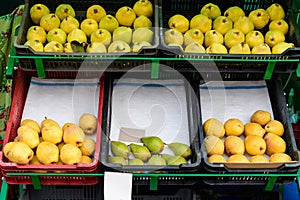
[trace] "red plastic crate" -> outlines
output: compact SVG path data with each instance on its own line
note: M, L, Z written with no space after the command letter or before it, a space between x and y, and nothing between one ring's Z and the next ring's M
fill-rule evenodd
M93 162L88 164L64 165L49 164L49 165L32 164L22 165L11 162L1 152L0 157L0 165L3 176L8 184L32 184L32 180L30 176L16 176L6 175L11 172L30 173L38 172L41 173L73 173L84 174L99 173L100 171L99 159L101 142L101 131L102 113L104 89L103 77L101 74L100 82L100 91L98 107L98 128L96 134L96 146L93 158ZM15 77L17 81L16 81L13 95L13 99L6 133L4 138L3 145L11 141L13 141L16 136L18 128L20 124L28 90L31 78L30 76L27 76L19 69ZM52 176L48 174L48 176L39 176L40 183L46 185L58 184L59 185L83 185L81 184L89 185L96 184L99 180L99 176ZM66 75L62 75L63 78L66 78ZM95 73L90 76L95 76Z
M298 149L300 149L300 123L295 123L297 124L292 124L294 134L296 142Z

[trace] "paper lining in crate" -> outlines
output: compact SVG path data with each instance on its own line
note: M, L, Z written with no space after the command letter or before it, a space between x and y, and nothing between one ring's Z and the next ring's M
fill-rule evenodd
M106 79L105 106L103 110L108 115L102 118L107 120L103 124L103 129L101 151L101 162L106 169L115 171L145 173L151 172L170 173L189 173L197 171L200 165L199 133L197 127L197 114L195 114L198 106L193 90L187 81L182 78L174 79L165 79L153 80L133 75L131 77L130 72L122 76L106 75ZM155 155L161 160L164 154L174 155L172 151L167 145L173 142L178 142L188 146L192 149L192 154L185 164L174 165L159 163L161 164L150 164L150 159ZM132 159L140 157L134 154L130 146L132 144L145 146L140 139L144 137L153 137L151 136L160 137L164 144L161 152L157 153L152 152L147 159L140 159L144 162L134 165L128 164ZM123 164L110 162L109 158L115 155L111 145L112 141L117 141L126 144L130 150L130 154ZM143 178L147 182L149 177L141 177L141 182ZM177 176L174 181L178 181ZM161 177L162 183L164 178Z
M79 117L84 113L89 113L97 117L97 129L95 133L91 135L85 135L84 138L90 138L94 140L95 144L95 148L91 158L93 160L89 163L65 164L17 164L8 160L2 152L0 164L3 175L9 184L32 184L31 176L10 176L6 174L10 172L31 173L37 172L40 173L80 173L78 174L96 173L100 171L99 162L101 129L103 92L103 85L99 75L99 78L85 79L42 79L26 76L19 70L16 78L18 80L15 87L11 111L6 134L4 140L4 146L8 143L14 141L17 135L17 130L20 126L21 121L25 119L32 119L39 123L43 120L45 116L56 121L61 128L66 123L73 123L78 124ZM93 176L51 176L39 176L41 184L67 184L71 185L86 184L94 184L99 181L99 177Z
M208 160L208 155L206 147L204 143L205 131L203 131L202 140L203 138L202 150L204 161L204 166L205 170L215 173L295 173L299 165L299 153L297 149L294 136L291 129L291 125L287 117L287 110L284 97L280 89L280 85L277 80L272 80L270 81L227 81L223 82L217 81L208 82L199 86L201 107L202 123L204 123L210 118L216 118L222 123L233 118L239 119L243 125L250 123L250 118L252 114L258 110L263 110L270 113L271 119L272 120L276 119L282 123L284 127L284 132L281 138L286 142L286 150L283 152L290 156L292 160L288 162L269 162L270 157L266 153L262 154L268 161L263 163L253 162L227 162L228 156L225 148L222 156L227 160L223 163L219 162L211 163ZM257 177L257 182L265 183L269 178ZM247 161L251 156L243 146ZM243 131L242 136L237 136L244 142L245 136ZM230 181L226 178L222 178L221 182ZM226 132L226 135L220 139L224 142L225 137L228 137ZM204 178L210 181L212 181L212 178ZM230 180L233 182L240 181L238 180Z

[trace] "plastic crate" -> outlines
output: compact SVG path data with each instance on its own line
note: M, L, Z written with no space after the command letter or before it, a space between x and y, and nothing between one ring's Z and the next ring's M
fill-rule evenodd
M21 175L11 176L6 173L36 173L34 172L43 173L75 173L84 174L99 173L100 171L99 159L101 134L101 128L98 128L95 136L96 146L93 157L92 163L87 164L65 165L61 165L51 164L47 165L33 164L20 165L9 161L1 151L0 158L0 165L3 176L8 184L32 184L31 176ZM14 80L15 82L12 105L6 133L4 139L3 146L9 142L13 141L17 134L17 129L20 125L22 115L26 100L27 93L29 88L31 77L26 75L19 68ZM96 184L99 180L99 176L39 176L40 183L47 185L55 184L66 185ZM98 108L98 127L101 127L102 115L104 85L103 78L98 74L89 74L91 76L99 78L101 83Z
M292 124L292 126L296 142L298 149L300 149L300 124L298 123L294 124Z
M286 13L286 19L291 27L290 29L295 31L290 34L286 35L286 41L294 43L296 47L289 49L281 54L271 54L267 55L261 54L222 54L186 53L176 46L168 46L164 40L164 33L168 28L168 21L171 16L179 13L191 20L192 17L200 13L201 8L206 4L212 1L198 1L194 0L190 1L186 0L177 0L165 1L161 0L159 9L160 9L160 41L161 54L168 57L185 58L185 59L173 61L169 61L168 64L180 69L191 70L201 70L201 61L191 62L190 58L209 59L216 60L214 64L218 66L219 71L226 72L239 71L253 73L265 73L268 63L266 60L271 60L275 61L281 59L286 59L299 58L300 52L300 44L299 40L300 36L299 31L299 21L297 21L297 16L300 15L291 11L291 1L277 0L266 1L262 0L254 0L256 1L248 0L231 0L226 2L219 0L212 2L220 7L222 14L228 8L232 6L239 6L245 11L246 16L253 10L259 8L263 8L265 9L273 3L277 2L282 5ZM298 62L276 62L274 71L279 73L295 71L298 65ZM242 59L242 61L234 62L231 59ZM266 30L262 29L262 34L266 33ZM219 58L223 61L218 61Z
M52 58L41 58L45 71L50 70L66 70L66 71L82 69L82 65L90 66L88 70L100 71L98 70L104 71L108 67L115 70L123 69L127 69L138 64L142 64L146 62L142 60L135 60L119 62L112 62L109 60L101 60L105 57L112 57L131 56L135 57L144 56L156 56L157 50L159 43L159 37L158 22L158 7L155 0L150 0L153 5L153 16L150 18L153 24L152 30L153 28L154 35L152 43L153 45L148 47L144 47L138 52L130 52L125 54L115 53L95 53L91 54L87 53L59 53L37 52L32 51L30 47L24 46L26 39L26 34L29 27L33 25L30 16L30 7L36 3L46 4L52 13L56 10L54 9L62 2L58 1L36 0L25 0L25 4L24 11L18 35L15 37L14 44L17 56L35 56L39 57L46 56L54 57ZM106 10L107 14L115 15L115 13L120 7L125 6L133 7L136 0L124 0L120 1L102 0L101 1L95 0L84 1L76 0L67 0L63 2L71 5L74 9L79 22L86 18L86 10L91 6L95 4L101 5ZM36 70L35 60L32 58L19 58L21 70ZM92 59L88 59L85 57L92 57ZM63 56L68 58L62 59ZM78 57L75 60L74 57Z
M271 103L272 110L274 115L274 119L276 119L282 122L284 126L285 131L282 137L286 143L286 153L291 156L291 157L294 162L290 163L278 163L280 164L272 163L267 163L262 166L255 166L251 163L241 166L237 164L236 167L232 164L233 165L221 164L213 164L208 162L206 149L202 147L203 161L203 165L202 172L217 173L221 174L232 173L233 176L227 177L204 177L203 179L206 183L215 185L222 184L233 184L240 185L244 184L249 185L258 185L265 184L269 181L270 177L262 176L250 176L254 173L263 174L273 173L284 174L296 174L298 170L300 163L300 152L298 151L291 123L290 123L287 110L286 103L282 88L280 75L276 77L274 77L269 81L267 81L267 85ZM289 182L293 181L294 177L284 177L282 176L277 179L278 182ZM234 174L245 173L250 175L248 176L235 176ZM201 141L205 140L204 139L204 134L201 135Z
M187 103L188 126L190 142L190 146L193 152L189 163L187 164L176 166L159 166L145 165L141 166L139 165L135 166L114 164L109 163L107 159L110 154L110 135L112 115L112 101L111 103L113 88L113 84L115 79L122 77L123 73L105 73L105 85L106 85L104 93L105 95L103 111L103 128L100 160L102 167L106 170L110 171L133 172L144 173L148 173L152 171L155 173L188 173L195 172L199 169L201 160L200 156L199 137L198 129L199 121L197 117L199 114L198 110L199 106L196 98L192 98L192 94L194 89L191 87L187 87L188 81L185 82L185 88ZM159 184L190 184L194 183L197 179L197 177L165 177L161 176L163 177L158 177ZM138 78L144 80L150 79L150 71L146 72L130 72L126 73L126 78ZM141 177L134 177L134 180L140 184L150 184L150 177L145 176ZM174 73L173 77L170 76L166 77L160 76L159 80L162 79L167 79L178 78L181 76L178 72ZM187 74L181 77L185 76L186 80L192 80L191 74ZM160 68L160 74L164 74L163 70L164 69ZM148 66L150 70L152 66Z

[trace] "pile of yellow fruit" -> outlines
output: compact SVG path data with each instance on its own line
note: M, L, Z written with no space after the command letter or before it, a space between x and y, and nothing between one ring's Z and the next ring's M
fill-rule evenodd
M224 11L223 15L218 5L212 3L208 3L201 8L200 13L194 16L189 20L184 15L176 14L169 18L168 23L169 29L164 32L164 40L167 45L172 46L177 46L185 52L192 53L225 54L280 54L289 48L293 48L295 44L286 42L285 37L289 30L289 26L285 19L285 12L281 5L277 3L272 4L266 9L259 8L250 12L248 16L245 14L244 10L237 6L233 6ZM264 34L262 30L266 30L268 26L268 31Z
M192 155L192 150L188 145L178 142L173 142L166 145L173 153L173 155L161 152L165 149L165 144L162 139L156 136L145 136L140 139L143 145L132 143L130 145L126 145L124 142L118 141L111 141L111 150L112 154L108 158L108 162L113 164L130 165L148 165L163 166L170 165L174 166L189 163L187 162Z
M116 11L115 16L106 13L105 9L100 5L93 5L88 8L86 12L86 18L80 21L76 18L76 13L70 4L61 4L55 8L55 12L51 13L48 7L43 4L34 4L30 9L30 16L34 25L27 30L26 41L24 45L29 46L35 51L40 52L64 52L68 53L77 52L97 53L116 52L138 52L144 46L151 46L154 34L150 27L152 27L152 23L150 19L153 14L153 6L151 2L147 0L138 0L132 8L128 6L121 7ZM75 47L73 41L77 42Z
M35 120L27 119L22 120L20 125L17 130L17 135L14 139L14 141L8 142L3 148L4 155L9 161L21 164L46 164L71 165L79 163L92 163L92 157L95 150L96 142L91 138L85 135L91 135L95 133L97 126L97 118L91 114L85 113L80 116L79 125L72 123L65 123L62 128L55 120L49 118L42 120L40 125Z
M271 115L268 111L258 110L251 115L249 123L244 124L239 119L235 118L228 119L224 124L216 118L210 118L205 121L203 125L205 135L204 143L208 157L208 161L211 163L223 163L227 162L234 163L256 163L287 162L292 161L291 157L286 153L286 143L281 136L284 134L284 126L280 121L271 119Z

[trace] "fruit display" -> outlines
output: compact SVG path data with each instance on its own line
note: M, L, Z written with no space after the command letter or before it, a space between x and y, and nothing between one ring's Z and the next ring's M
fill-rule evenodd
M84 16L82 16L82 10L76 11L71 4L61 3L53 9L42 3L33 4L30 8L30 26L26 32L26 39L22 45L31 47L34 52L42 52L87 53L92 53L139 52L145 46L150 46L154 45L154 32L151 26L154 24L153 19L154 6L150 0L138 0L131 5L120 6L112 12L104 8L110 5L101 5L97 4L89 6L84 12Z
M187 164L192 155L192 150L189 146L180 142L173 142L166 145L159 136L145 136L139 139L142 144L134 143L126 144L125 142L117 141L111 141L110 143L111 153L108 158L108 162L112 164L131 165L143 165L162 166L166 166L168 165L173 166L177 166L183 164ZM173 153L167 153L163 151L167 148Z
M66 123L61 127L55 120L48 118L43 119L40 124L36 121L32 119L25 119L21 121L20 125L17 129L17 135L14 140L7 143L3 148L4 156L10 161L19 164L45 164L70 165L82 163L92 163L93 156L96 145L95 140L89 136L95 133L97 126L97 119L93 114L85 113L81 115L78 125L71 123Z
M213 118L210 118L205 121L203 125L203 130L205 135L204 144L207 155L208 162L213 163L271 163L278 162L283 163L292 161L291 156L286 153L287 145L285 141L282 137L284 133L284 127L281 122L272 118L270 112L263 110L257 110L249 117L249 121L245 124L237 118L232 118L227 120L223 123L217 119Z
M200 7L197 14L192 15L189 13L185 14L177 13L170 16L165 24L162 36L162 40L166 47L179 46L182 52L189 53L225 54L281 54L289 48L294 48L295 44L288 40L289 25L285 18L286 14L282 6L278 3L274 3L270 5L265 9L259 8L249 11L244 10L237 5L220 8L216 3L208 3ZM193 47L191 51L190 46L193 42Z

